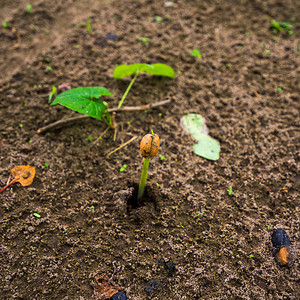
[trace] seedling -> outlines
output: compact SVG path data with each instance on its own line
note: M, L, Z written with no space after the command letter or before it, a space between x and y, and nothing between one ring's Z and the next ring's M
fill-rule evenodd
M227 191L229 196L231 196L233 192L232 187L230 187L228 191Z
M191 53L190 54L191 56L196 57L202 58L202 56L199 49L193 49Z
M27 13L32 13L32 8L31 4L27 4L26 9Z
M91 25L90 18L88 18L86 24L86 28L88 32L88 33L92 33L92 29Z
M139 36L138 41L141 41L145 46L150 40L150 39L146 37L140 37Z
M41 218L41 215L37 213L33 213L33 216L37 218Z
M120 168L120 172L124 172L126 170L127 166L127 164L125 164Z
M156 15L155 20L157 23L161 23L163 20L163 18L159 16L157 16Z
M143 157L143 168L139 186L137 200L139 201L142 197L144 193L146 183L147 179L149 163L150 159L151 158L157 155L160 144L160 140L158 135L153 133L153 130L151 134L149 134L145 135L141 141L140 146L140 152Z
M52 91L50 92L48 101L50 104L53 97L54 96L56 96L57 92L57 87L56 89L55 85L52 86Z
M124 65L120 65L115 68L114 71L113 75L115 79L120 79L131 75L134 74L134 76L119 103L118 107L121 108L122 105L133 84L137 78L140 73L143 72L154 75L159 76L163 76L171 78L173 78L175 74L174 70L169 66L168 65L159 63L155 64L143 64L139 63L139 64Z
M7 20L6 19L2 22L2 25L4 28L8 28L9 26L9 24Z
M293 26L290 24L286 22L278 22L274 20L271 21L271 26L273 33L278 34L276 33L284 31L290 35L294 34L293 33Z
M57 96L51 104L52 105L60 104L68 108L78 112L100 120L104 120L107 125L111 127L111 119L109 114L106 109L106 105L99 98L102 96L114 96L106 88L102 87L80 87L65 91Z

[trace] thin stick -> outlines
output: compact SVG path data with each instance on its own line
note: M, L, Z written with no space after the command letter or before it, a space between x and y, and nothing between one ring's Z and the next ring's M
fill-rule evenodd
M130 106L118 108L119 107L108 109L108 112L114 112L133 111L148 110L152 108L155 108L159 106L165 105L171 102L171 99L167 100L165 100L158 102L150 104L143 105L137 106ZM52 129L60 127L68 123L79 120L90 118L90 116L86 115L82 115L74 117L57 121L53 123L47 125L37 130L37 133L40 134L44 133Z
M138 137L136 136L132 137L131 139L120 146L107 154L106 156L108 157L112 154L119 150L125 146L130 143Z
M131 81L124 94L122 98L119 103L118 108L122 108L121 107L125 99L131 88L133 84L140 72L138 70L135 74L134 78Z
M94 142L95 145L99 140L103 139L102 138L110 128L111 127L107 127L104 131Z

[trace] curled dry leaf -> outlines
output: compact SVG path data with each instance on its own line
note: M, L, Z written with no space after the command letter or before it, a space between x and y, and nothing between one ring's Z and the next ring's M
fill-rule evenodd
M119 292L118 288L113 281L103 274L95 277L95 281L97 285L94 291L96 296L98 300L105 300L111 298L111 297Z
M35 168L36 167L20 165L22 166L17 166L12 169L11 170L12 175L15 178L4 187L0 190L0 194L3 191L12 184L17 182L21 183L22 186L27 186L31 185L35 176Z

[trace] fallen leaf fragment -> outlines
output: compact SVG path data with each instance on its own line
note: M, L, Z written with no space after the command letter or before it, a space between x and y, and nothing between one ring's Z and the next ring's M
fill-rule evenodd
M95 281L97 285L94 291L96 296L98 300L105 300L111 298L111 297L119 292L118 288L113 281L103 274L96 277L95 276Z
M12 175L15 178L0 190L0 194L3 191L12 184L18 182L23 186L27 186L31 185L35 176L35 168L36 167L20 165L22 166L17 166L12 169L11 170Z

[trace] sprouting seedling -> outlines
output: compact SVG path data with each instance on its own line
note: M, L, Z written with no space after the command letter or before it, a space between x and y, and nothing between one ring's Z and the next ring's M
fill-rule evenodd
M53 86L52 84L52 91L50 92L48 101L50 104L53 97L54 95L55 97L57 93L57 89L54 84Z
M137 200L140 200L143 196L147 179L149 163L151 158L157 155L160 144L160 140L158 135L153 133L153 130L151 134L149 134L145 135L141 141L140 146L140 152L143 157L143 166L142 173L139 186Z
M199 49L193 49L191 53L190 54L191 56L196 57L202 58L202 54L201 54Z
M20 165L22 166L17 166L12 169L11 168L11 173L14 178L12 181L11 181L5 186L0 190L0 194L3 191L12 184L17 182L21 183L22 186L29 186L33 181L34 176L35 178L35 168L36 167Z
M32 13L32 5L31 4L27 4L26 7L27 14L28 13Z
M170 77L168 78L173 78L175 74L174 70L169 66L168 65L159 63L155 64L143 64L139 63L139 64L124 65L120 65L115 68L114 71L113 75L115 79L119 79L135 74L118 105L120 109L122 105L133 84L141 72L144 72L152 75Z
M286 22L278 22L274 20L271 21L271 26L273 33L277 34L279 32L284 31L291 35L293 34L293 26L290 24Z
M88 33L92 33L92 30L90 18L88 18L86 24L86 28L88 32Z
M138 41L141 41L145 46L150 40L150 39L146 37L140 37L139 36Z
M80 87L65 91L57 96L51 105L59 104L78 112L100 120L104 120L106 124L110 127L111 125L111 118L109 112L107 111L107 107L103 101L99 99L102 96L114 96L106 88L102 87Z

